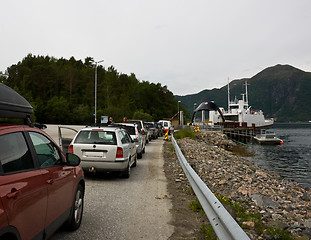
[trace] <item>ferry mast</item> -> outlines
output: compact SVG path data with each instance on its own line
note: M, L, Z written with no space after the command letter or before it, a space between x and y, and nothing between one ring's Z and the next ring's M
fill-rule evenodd
M229 76L228 78L228 113L230 110L230 90L229 83L230 85L229 80Z

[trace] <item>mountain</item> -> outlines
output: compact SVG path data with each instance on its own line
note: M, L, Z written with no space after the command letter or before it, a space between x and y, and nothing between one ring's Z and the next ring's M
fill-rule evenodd
M289 65L277 65L272 67L268 67L251 78L238 79L230 82L230 97L232 101L235 96L239 99L241 99L241 94L245 93L245 83L247 80L248 86L248 94L249 104L254 109L261 109L267 118L272 117L279 122L288 122L307 121L311 120L311 72L306 72ZM228 90L227 85L219 89L204 90L196 94L181 96L176 95L175 98L181 101L181 104L191 113L193 113L195 102L197 107L201 102L208 101L213 101L220 107L227 109L227 94Z

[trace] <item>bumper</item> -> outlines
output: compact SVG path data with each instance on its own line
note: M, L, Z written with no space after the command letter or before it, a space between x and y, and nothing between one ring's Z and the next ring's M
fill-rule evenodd
M107 162L101 161L93 161L81 160L81 162L80 164L83 170L87 172L92 171L100 172L119 171L123 171L126 169L127 169L128 164L128 160L126 159L127 160L117 161L105 161Z

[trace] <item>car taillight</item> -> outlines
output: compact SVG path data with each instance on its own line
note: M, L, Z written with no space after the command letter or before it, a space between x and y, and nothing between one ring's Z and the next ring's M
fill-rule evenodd
M143 128L141 131L143 135L145 131L144 130Z
M121 147L117 147L116 158L123 158L123 149Z
M68 149L69 154L70 153L73 153L73 145L70 145Z

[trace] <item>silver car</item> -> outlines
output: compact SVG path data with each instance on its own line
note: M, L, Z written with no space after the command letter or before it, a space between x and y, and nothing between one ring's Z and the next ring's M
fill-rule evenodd
M131 123L116 123L113 125L120 126L126 130L127 130L131 137L134 141L136 144L137 156L138 160L142 158L142 154L145 153L145 145L144 136L139 132L137 124Z
M130 120L127 122L137 124L138 129L140 133L144 136L144 140L145 144L149 142L149 133L147 129L145 129L144 125L142 120Z
M68 151L77 155L81 158L81 166L85 172L101 172L120 171L123 177L129 178L130 174L130 168L136 166L137 158L136 145L126 130L119 127L88 127L80 130L76 135L69 146Z

